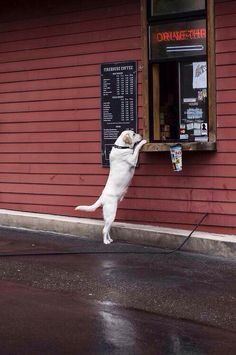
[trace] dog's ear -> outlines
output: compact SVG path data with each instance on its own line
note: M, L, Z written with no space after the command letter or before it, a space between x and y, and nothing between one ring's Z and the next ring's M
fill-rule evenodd
M132 140L129 133L126 133L123 138L124 143L130 145L132 144Z

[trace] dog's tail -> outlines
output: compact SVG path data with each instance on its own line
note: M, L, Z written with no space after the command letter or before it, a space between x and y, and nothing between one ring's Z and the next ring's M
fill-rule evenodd
M74 209L76 210L80 210L83 211L92 212L96 210L96 209L102 205L102 202L100 197L94 204L87 206L78 206Z

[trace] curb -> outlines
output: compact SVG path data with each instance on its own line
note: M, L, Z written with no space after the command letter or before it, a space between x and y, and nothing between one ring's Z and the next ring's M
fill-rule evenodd
M44 214L24 212L0 209L0 225L3 227L23 228L32 230L52 232L80 237L86 237L95 240L102 240L102 235L103 221L99 220ZM190 232L189 230L184 230L154 226L114 222L112 228L112 239L150 246L154 246L165 249L174 249L180 245ZM236 235L216 234L204 232L195 232L183 247L182 250L210 255L225 257L236 257Z

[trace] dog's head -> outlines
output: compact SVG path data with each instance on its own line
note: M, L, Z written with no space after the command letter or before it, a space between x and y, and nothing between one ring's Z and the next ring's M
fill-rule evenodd
M138 134L131 130L126 130L121 133L121 134L118 138L116 144L118 144L122 146L127 146L131 148L133 148L134 147L136 143L140 142L142 140L142 136L139 134Z

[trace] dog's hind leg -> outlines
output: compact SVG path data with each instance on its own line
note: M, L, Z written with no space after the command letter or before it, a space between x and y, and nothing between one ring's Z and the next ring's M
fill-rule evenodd
M115 220L117 208L117 201L106 201L103 206L104 227L103 230L103 240L104 244L109 244L113 241L110 236L110 231L113 221Z

